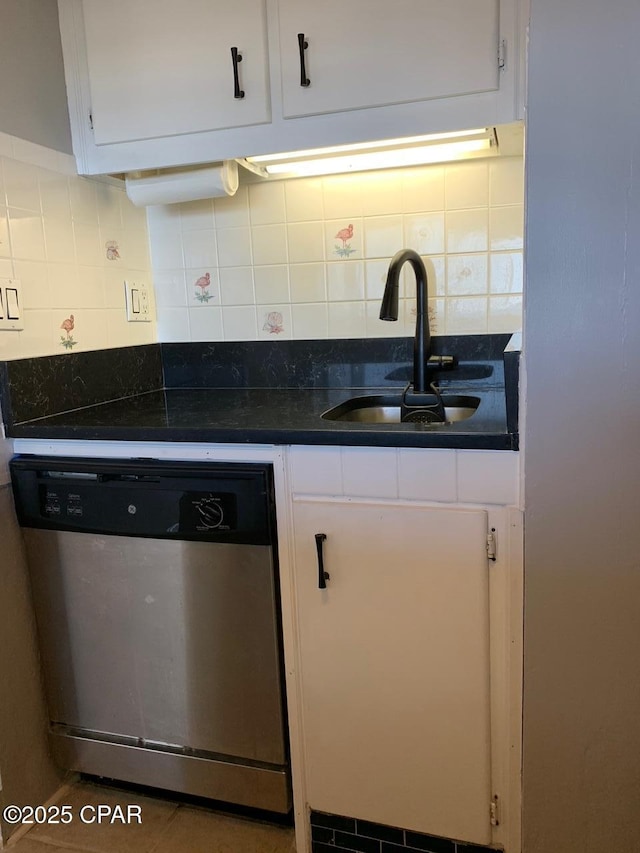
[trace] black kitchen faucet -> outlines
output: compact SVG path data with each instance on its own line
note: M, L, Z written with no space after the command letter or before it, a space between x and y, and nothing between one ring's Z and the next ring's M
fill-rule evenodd
M430 358L441 368L452 368L455 364L455 356L439 356L434 358L431 354L431 337L428 314L428 278L425 266L419 254L411 249L403 249L396 253L390 263L379 316L381 320L396 321L398 317L399 278L402 267L407 261L412 267L415 273L417 296L417 311L413 353L413 381L406 387L403 397L401 419L405 421L438 422L445 422L444 408L439 393L433 382L428 381L428 366Z

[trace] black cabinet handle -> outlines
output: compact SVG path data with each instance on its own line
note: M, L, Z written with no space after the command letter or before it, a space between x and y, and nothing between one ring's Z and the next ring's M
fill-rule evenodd
M242 61L242 56L238 51L238 47L231 47L231 53L233 66L234 86L234 99L243 99L245 96L245 92L240 88L238 68L238 64Z
M304 33L298 33L298 41L300 60L300 86L309 88L311 80L306 76L305 59L305 51L308 47L308 42L306 41Z
M323 542L327 539L326 534L322 533L315 534L318 564L318 585L319 589L326 589L326 581L330 579L330 575L324 570L323 553Z

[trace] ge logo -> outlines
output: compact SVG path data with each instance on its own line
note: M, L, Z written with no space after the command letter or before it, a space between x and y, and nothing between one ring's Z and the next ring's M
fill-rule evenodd
M137 507L134 505L132 504L128 506L128 513L132 515L136 514L137 510Z

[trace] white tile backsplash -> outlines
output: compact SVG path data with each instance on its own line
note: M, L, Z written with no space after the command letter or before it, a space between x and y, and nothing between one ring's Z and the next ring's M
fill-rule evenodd
M323 181L319 178L291 180L284 182L286 211L286 222L320 221L324 217L323 194Z
M365 290L364 277L364 264L359 261L348 261L340 263L330 264L327 268L327 280L328 298L330 302L361 300L364 299Z
M293 492L298 494L321 495L342 495L343 491L342 470L342 456L340 447L310 446L292 446L288 455L290 470L291 487Z
M517 156L357 174L260 182L248 179L233 197L147 210L154 272L158 294L160 340L165 330L173 337L188 326L173 310L169 323L161 322L164 310L194 307L196 273L210 272L215 298L206 304L221 309L222 323L210 327L211 340L273 339L412 335L415 324L415 285L412 271L406 266L401 279L399 322L386 324L377 318L390 258L402 248L413 248L422 255L428 273L432 330L442 334L514 331L521 326L523 219L523 159ZM77 190L76 206L82 197L87 214L91 209L91 191ZM56 204L56 190L50 189L51 204ZM198 341L207 331L199 325ZM179 275L187 271L186 288Z
M328 302L328 337L333 338L366 337L366 303L361 301L352 302Z
M507 333L511 332L517 323L521 322L522 310L522 303L521 296L491 296L488 302L488 321L489 331L493 333Z
M121 184L111 179L90 179L77 176L71 166L74 158L0 133L0 276L18 278L22 284L25 329L17 332L0 332L0 360L72 352L152 342L157 338L155 323L127 324L123 280L130 278L152 284L146 214L131 205ZM159 251L163 244L159 231L154 242L159 266L174 270L171 282L165 279L165 291L183 311L187 301L183 286L180 293L180 276L184 282L183 245L172 216L165 223L170 252Z
M98 216L96 186L94 182L84 178L79 178L76 180L71 180L69 188L70 194L71 211L73 219L75 223L86 223L94 226L98 224Z
M41 213L41 204L38 178L40 169L30 164L7 158L3 165L4 185L8 206Z
M448 255L447 260L447 278L446 291L448 296L486 295L488 291L488 255L481 253L465 255Z
M288 251L289 263L303 263L323 261L325 257L324 246L324 231L322 222L305 222L289 224L287 228Z
M518 503L518 454L498 451L480 451L457 451L457 479L458 501L465 503L483 503L507 505Z
M516 157L493 159L490 164L490 205L497 206L515 204L524 204L524 175L522 158Z
M161 209L165 211L165 215L171 217L179 214L180 222L180 226L183 232L187 232L193 230L200 230L213 229L215 225L214 209L213 200L209 199L204 199L182 204L178 206L174 205L163 206Z
M348 222L363 215L363 191L366 181L366 175L337 175L324 178L323 184L324 218L329 219L343 219Z
M220 300L222 305L227 306L250 305L255 306L254 279L252 266L224 268L220 270Z
M251 235L249 227L234 227L232 228L217 229L218 254L219 267L247 266L252 264L251 243Z
M442 254L445 250L445 218L443 212L413 214L404 216L404 246L410 247L422 255Z
M254 266L255 296L256 304L271 304L289 301L289 271L287 265L272 265L268 266Z
M220 340L222 337L222 312L220 308L216 306L211 306L204 310L197 308L189 308L189 322L191 338L192 341L204 342L214 340Z
M283 223L286 221L284 184L282 182L266 183L253 184L249 188L249 199L250 219L253 226L267 225Z
M483 207L489 206L489 166L487 161L476 161L468 163L453 164L447 167L445 173L445 206L447 210L456 210Z
M234 196L214 199L214 209L215 223L217 228L224 228L246 226L250 225L249 212L248 191L247 187L240 186Z
M397 453L396 448L385 448L351 447L342 452L343 489L345 493L358 497L383 498L398 498Z
M42 215L36 212L10 207L8 211L12 253L13 258L31 260L46 260Z
M475 252L488 251L488 208L476 208L476 209L448 211L446 215L446 248L448 253L467 252Z
M291 306L292 318L292 337L300 340L309 339L325 338L328 337L328 307L326 301L315 303L306 303L294 304Z
M447 299L447 330L452 334L481 334L488 333L487 299L483 297L466 297Z
M404 247L405 243L403 233L403 220L401 214L387 217L372 217L365 220L364 227L365 237L364 248L365 258L391 258L399 249Z
M297 497L317 495L358 499L398 498L402 500L447 503L457 502L484 505L510 505L516 500L518 493L518 454L495 451L475 451L471 450L345 447L307 447L290 448L289 461L292 490Z
M523 260L521 252L506 252L491 254L490 275L490 293L495 294L521 294L523 289Z
M398 450L398 495L401 499L418 500L448 501L455 502L457 498L456 469L456 455L454 451L448 450L403 448Z
M436 212L445 210L445 168L441 166L426 166L403 170L401 179L402 185L402 208L404 213Z
M192 269L212 266L217 267L218 263L217 242L215 229L205 229L203 230L194 230L183 233L182 240L184 255L184 264L187 269Z
M491 250L523 249L524 210L522 205L510 205L502 207L492 208L490 212L490 246Z
M289 268L291 303L326 302L327 298L325 275L325 265L320 263L310 264L292 264Z
M63 218L49 214L44 216L44 231L47 260L51 262L73 263L75 259L75 247L73 226L70 216Z
M257 336L257 318L255 305L249 305L224 307L223 316L223 334L225 340L241 341L244 340L255 340Z
M3 207L0 207L0 258L11 258L11 249L9 232L8 213L7 209Z
M402 176L401 170L383 170L377 173L370 173L367 180L363 185L362 208L363 216L381 216L390 214L403 213Z
M274 224L272 225L263 225L252 227L251 234L254 264L258 265L287 264L287 239L286 226L282 224Z

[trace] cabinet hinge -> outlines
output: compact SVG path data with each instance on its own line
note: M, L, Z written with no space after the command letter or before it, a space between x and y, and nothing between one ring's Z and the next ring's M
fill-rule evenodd
M498 66L499 70L504 70L506 62L506 39L500 39L498 46Z
M93 117L91 111L89 114L89 125L91 130L95 129L94 128L93 121Z
M496 533L495 528L491 528L490 532L487 535L486 545L487 555L488 559L492 561L496 561L497 557L496 556L497 545L496 538Z
M491 826L500 826L500 817L499 800L498 795L494 795L490 804L490 822Z

